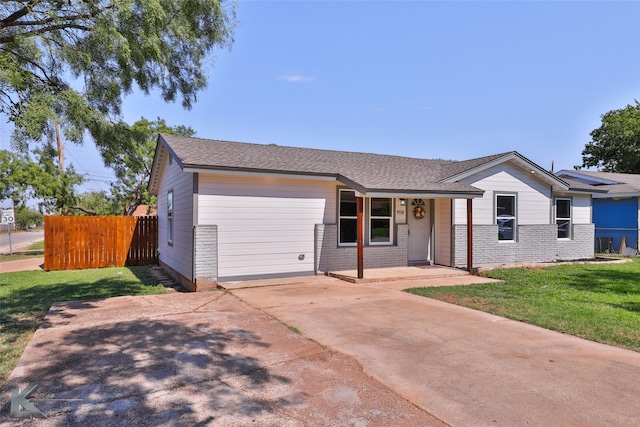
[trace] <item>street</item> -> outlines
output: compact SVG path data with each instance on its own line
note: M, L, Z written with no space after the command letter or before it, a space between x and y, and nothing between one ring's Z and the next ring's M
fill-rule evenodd
M11 233L11 244L13 252L25 248L33 243L44 240L44 232L41 228L36 230L28 231L17 231ZM10 254L9 236L6 232L0 235L0 254Z

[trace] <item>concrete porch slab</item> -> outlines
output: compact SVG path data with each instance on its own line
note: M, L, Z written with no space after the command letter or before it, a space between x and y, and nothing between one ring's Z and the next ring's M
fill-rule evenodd
M330 281L337 281L337 279L325 276L326 275L318 275L316 276L304 276L290 277L266 279L247 280L241 281L218 282L218 286L227 290L231 290L258 287L273 286L299 284L321 284Z
M385 282L397 280L431 279L469 276L468 271L446 267L434 266L422 267L411 266L407 267L396 267L388 268L364 269L364 278L358 279L357 270L340 271L327 273L329 276L353 283L362 283Z
M322 275L240 281L217 283L222 288L228 290L289 285L320 286L330 285L335 286L347 286L347 283L358 285L366 284L370 288L375 288L401 290L414 287L452 286L499 282L499 280L473 275L463 270L444 267L430 267L426 268L416 267L397 267L393 268L367 269L364 272L364 279L357 279L357 271L343 271L330 273L326 276Z

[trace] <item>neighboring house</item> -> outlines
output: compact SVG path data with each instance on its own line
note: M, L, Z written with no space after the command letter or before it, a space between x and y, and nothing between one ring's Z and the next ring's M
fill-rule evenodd
M578 183L593 190L592 210L595 229L595 250L599 252L612 252L630 254L635 254L638 249L638 235L640 211L638 202L640 197L640 175L576 170L562 170L555 174L564 180Z
M137 206L131 215L132 216L157 216L157 207L155 204L150 206L151 205L142 204Z
M358 202L364 205L364 268L379 268L431 263L467 269L470 257L474 267L520 263L589 258L593 256L594 228L591 219L591 193L586 189L573 187L514 151L465 161L428 160L396 156L265 145L159 135L148 191L158 197L159 261L172 275L194 291L224 281L309 274L357 269L356 228ZM471 224L467 224L467 206L471 207ZM467 238L468 228L473 229L471 246Z

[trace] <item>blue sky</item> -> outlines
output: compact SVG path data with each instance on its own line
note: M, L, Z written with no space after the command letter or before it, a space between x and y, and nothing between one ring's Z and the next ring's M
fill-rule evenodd
M143 116L151 120L162 116L170 125L191 125L199 137L237 141L432 158L465 159L515 150L545 168L570 169L581 163L581 151L590 139L589 133L600 125L600 114L640 100L640 54L637 31L640 20L640 1L584 1L238 1L237 13L238 25L232 50L215 52L214 62L209 62L209 86L191 111L184 111L179 104L164 104L158 96L134 93L124 102L124 119L131 123ZM101 162L89 143L82 147L68 146L67 163L74 163L77 170L94 178L84 188L108 188Z

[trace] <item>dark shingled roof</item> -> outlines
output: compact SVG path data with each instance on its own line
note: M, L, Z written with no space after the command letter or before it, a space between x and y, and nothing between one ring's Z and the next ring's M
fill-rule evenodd
M588 171L579 170L577 171L570 171L570 173L609 181L613 183L591 185L583 183L581 183L582 186L593 190L596 192L607 192L612 194L631 193L640 193L640 174L612 173L608 172ZM561 175L564 181L579 182L577 177L569 178L563 175ZM562 174L563 171L558 173Z
M561 179L566 182L570 186L570 190L577 191L584 191L594 193L606 193L607 191L601 187L589 185L574 179L565 176L561 176Z
M496 159L512 154L512 152L463 161L421 159L390 155L327 150L213 140L161 134L159 140L163 141L184 168L215 170L330 176L363 193L375 192L403 193L436 193L481 195L484 191L460 182L443 182L448 178L483 165Z

